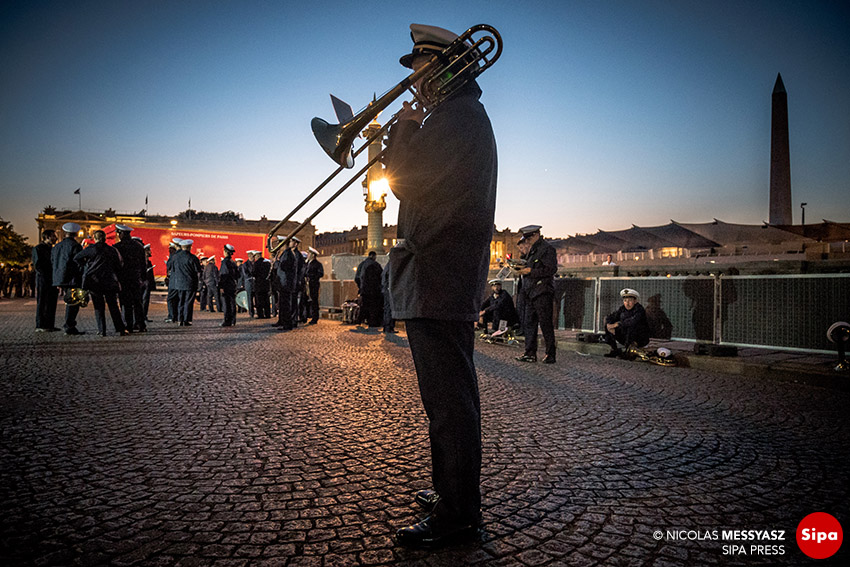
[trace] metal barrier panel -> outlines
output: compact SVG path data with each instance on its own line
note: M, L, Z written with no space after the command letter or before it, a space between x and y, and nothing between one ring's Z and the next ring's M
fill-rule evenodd
M555 292L555 304L557 316L557 328L564 329L578 330L590 332L594 332L596 279L590 278L585 279L562 278L554 280Z
M826 338L826 331L833 322L850 319L850 274L758 276L723 276L720 280L722 301L720 338L723 343L744 346L766 346L784 348L823 350L833 351L836 347Z
M641 294L641 303L645 308L650 326L651 336L655 338L709 341L714 341L714 278L709 276L698 276L688 277L669 277L601 278L598 321L600 329L604 329L604 320L607 315L617 310L623 304L619 294L622 288L633 288Z

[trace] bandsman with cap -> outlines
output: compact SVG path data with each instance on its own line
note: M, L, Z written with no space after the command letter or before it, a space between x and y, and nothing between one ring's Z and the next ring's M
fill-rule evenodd
M146 258L143 245L137 240L133 239L131 235L132 228L122 224L115 225L119 240L114 244L114 248L121 254L122 263L118 275L121 288L119 295L124 321L128 331L147 332L142 299L142 286L146 278Z
M254 264L253 257L256 252L255 250L249 250L247 253L247 259L239 266L242 281L246 294L246 299L248 307L248 311L249 317L253 318L255 315L254 290L254 283L255 279L254 272Z
M489 323L493 332L499 331L500 321L505 321L508 328L512 327L518 324L518 317L511 294L502 288L502 281L499 279L491 279L489 283L491 287L491 293L484 301L481 306L480 315L480 326L486 330Z
M516 359L523 362L537 362L537 348L538 324L543 335L545 346L545 356L542 362L551 364L556 362L556 345L554 331L554 276L557 271L557 254L554 248L542 238L540 225L529 225L520 229L523 242L527 242L529 246L525 266L518 270L522 280L522 290L525 300L525 354Z
M393 193L399 199L398 242L390 251L390 288L394 319L404 320L422 399L429 420L433 490L417 493L414 498L430 512L426 518L395 533L398 543L412 547L429 547L474 540L479 537L480 514L481 426L478 386L473 357L476 323L488 271L496 199L497 153L495 139L487 113L479 100L482 92L474 79L457 89L425 119L425 108L406 102L389 132L385 162ZM413 51L401 58L401 64L418 72L458 36L442 28L412 24Z
M309 247L305 274L306 278L309 306L309 319L308 324L317 324L319 317L319 300L320 280L324 275L324 271L322 263L317 258L319 253L314 247Z
M204 284L207 289L207 296L209 311L213 312L217 309L222 312L221 296L219 289L219 269L216 265L216 256L211 256L207 259L207 263L203 269L203 276ZM201 303L201 310L205 309L203 300ZM213 306L213 300L215 300L215 309Z
M169 256L166 265L166 276L165 281L167 288L167 305L168 315L164 322L170 323L178 321L179 299L179 294L172 284L173 262L174 258L181 249L180 244L183 240L178 238L173 238L169 245Z
M32 264L35 270L37 307L36 314L36 332L50 332L58 330L55 326L55 319L58 296L57 288L53 284L51 253L53 247L57 241L56 231L48 229L43 231L41 237L41 243L32 248Z
M75 240L81 228L78 224L70 222L64 224L62 228L65 235L64 239L52 248L51 255L53 285L59 288L63 296L72 289L81 287L81 273L78 266L72 259L82 250L82 246ZM77 318L80 308L78 304L66 304L65 319L63 327L66 335L80 335L85 333L77 329Z
M270 291L271 287L270 274L272 265L270 260L263 258L261 251L256 251L253 255L254 293L257 318L262 319L267 319L271 317L270 308Z
M92 301L97 329L97 335L106 337L106 323L105 312L108 307L115 331L122 336L129 334L118 304L118 296L120 288L120 275L122 268L122 258L116 247L106 244L106 233L102 230L98 230L93 233L94 244L88 246L75 255L74 261L83 268L82 288L89 292Z
M239 269L232 258L236 248L229 244L224 244L224 255L221 261L221 266L219 273L218 284L221 292L220 296L222 300L224 319L221 326L226 327L236 325L236 303L235 299L236 295L239 276Z
M298 324L306 321L305 275L306 265L306 258L299 248L301 241L298 237L293 236L291 241L293 254L295 255L296 265L296 270L295 283L291 298L292 304L291 310L292 316L292 324L293 328L298 326Z
M277 259L275 273L277 281L278 299L277 305L278 313L278 321L272 325L283 331L293 330L293 322L292 305L294 292L297 286L298 268L298 261L294 250L298 246L294 236L289 242L287 247L280 252ZM282 241L285 237L278 237Z
M146 259L146 269L145 282L142 291L142 302L145 321L146 323L151 321L148 317L150 302L152 292L156 290L156 280L154 272L154 266L151 261L152 253L150 244L145 244L144 247Z
M625 288L619 292L623 303L618 310L608 315L605 320L606 327L605 336L605 341L613 350L604 356L611 357L623 356L623 352L619 349L618 343L623 345L627 348L631 346L643 347L648 344L650 337L650 330L644 307L640 303L640 295L635 289Z
M201 275L200 261L191 251L193 240L187 239L180 242L180 251L176 252L171 260L172 264L171 284L178 294L179 302L177 313L178 321L180 326L191 326L192 324L195 295Z

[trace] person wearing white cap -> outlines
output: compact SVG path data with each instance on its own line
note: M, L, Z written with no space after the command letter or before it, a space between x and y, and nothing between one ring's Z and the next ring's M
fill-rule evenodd
M179 297L179 292L172 286L173 260L181 250L180 243L183 239L173 238L169 244L169 255L166 264L166 276L165 281L167 289L167 317L165 320L166 323L173 323L178 321Z
M207 305L211 313L217 309L220 313L222 310L222 302L219 287L219 270L215 262L216 258L214 255L207 258L207 262L203 267L203 285L206 289L206 293L201 293L200 309L204 310Z
M170 285L176 290L179 301L176 314L179 326L192 326L193 310L195 295L201 274L201 267L198 258L191 252L192 240L181 240L181 251L175 253L170 260L172 264Z
M151 260L152 255L151 244L144 244L146 268L145 281L143 286L142 295L142 302L145 322L151 322L148 317L149 311L150 300L152 292L156 290L156 280L154 272L154 266Z
M400 202L398 221L399 243L390 250L390 289L393 318L404 321L417 375L422 401L429 419L433 491L419 492L413 498L428 509L428 517L395 533L399 544L412 547L432 547L479 538L480 515L481 427L477 376L473 359L475 328L487 278L496 199L497 151L493 130L485 109L479 100L482 92L474 79L457 89L425 119L425 108L405 102L395 125L389 131L385 162L391 189ZM457 37L451 30L416 24L411 25L412 51L400 59L400 64L418 71Z
M106 233L102 230L96 230L93 234L94 244L87 247L75 255L74 261L83 268L82 288L88 291L92 301L97 329L97 335L106 337L106 321L105 312L108 307L115 331L121 336L130 335L118 304L118 295L120 288L120 279L119 275L122 265L122 257L114 246L109 246L106 242Z
M271 285L270 274L272 265L268 259L263 259L261 251L255 251L253 258L253 267L254 285L253 292L257 318L262 319L267 319L271 317L270 302L270 295Z
M80 287L82 276L77 264L73 260L74 256L82 250L82 246L75 240L81 228L78 224L70 222L64 224L62 229L65 234L64 239L52 248L51 255L53 285L60 288L63 295L71 289ZM65 317L63 328L66 335L80 335L85 333L77 329L77 316L81 307L77 304L66 304Z
M552 364L556 362L556 344L554 330L554 276L558 270L557 254L554 248L541 237L541 225L529 225L520 229L522 236L520 242L527 243L529 248L525 258L526 264L516 272L521 276L521 292L523 294L525 354L515 359L524 362L537 362L538 325L544 338L545 350L544 363Z
M237 284L239 277L239 269L232 258L236 248L229 244L225 244L223 250L224 255L221 261L221 267L218 273L218 285L221 292L219 296L222 302L221 307L224 315L224 319L221 325L223 327L235 326L236 322L236 300Z
M131 228L122 224L115 225L119 240L113 246L120 254L123 262L118 274L121 287L119 294L123 316L128 331L147 332L142 299L142 286L146 278L146 258L143 244L131 237Z
M239 265L240 275L241 281L246 293L247 310L249 317L254 318L255 314L254 289L254 265L253 256L256 251L252 250L246 251L247 259Z
M514 305L512 297L508 291L502 289L502 281L498 279L491 279L489 283L491 287L491 293L484 301L481 306L479 327L487 330L489 323L493 332L499 331L500 321L505 321L508 327L513 327L518 324L519 320L516 309Z
M306 279L309 304L309 320L307 324L317 324L319 317L319 300L320 280L324 275L324 271L322 263L317 258L319 253L314 247L309 247L305 275Z
M644 307L640 303L640 295L635 289L625 288L620 293L623 304L618 310L608 315L605 320L606 328L604 341L613 349L605 357L614 357L623 356L623 352L619 349L618 343L628 347L632 346L643 347L648 344L650 337L650 330Z

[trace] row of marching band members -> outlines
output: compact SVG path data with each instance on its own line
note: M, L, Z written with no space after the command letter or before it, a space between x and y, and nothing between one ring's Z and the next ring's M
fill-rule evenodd
M52 230L44 230L42 240L33 250L33 263L36 273L37 308L36 313L36 332L58 331L54 324L59 293L63 294L66 306L63 328L66 335L80 335L86 333L77 328L77 316L90 298L94 307L98 335L106 336L106 309L108 308L115 331L121 335L127 335L134 331L143 332L147 330L147 312L150 301L150 294L155 288L152 265L150 261L150 246L131 236L132 229L124 225L115 225L119 240L112 246L106 243L106 233L101 230L95 231L85 248L76 240L81 228L77 223L66 223L62 228L64 239L57 243L57 233Z
M223 328L235 325L237 309L247 313L249 318L268 319L277 315L277 320L272 326L282 330L290 330L300 323L316 324L319 317L319 281L324 274L323 266L317 259L318 251L310 247L307 254L297 249L301 241L296 237L291 240L288 247L273 262L262 257L261 250L247 250L248 259L234 258L235 248L229 244L224 245L220 266L216 266L214 256L198 258L190 251L194 241L174 239L170 245L169 259L167 263L168 315L166 322L176 322L181 326L191 326L196 295L202 309L214 312L216 308L224 314Z

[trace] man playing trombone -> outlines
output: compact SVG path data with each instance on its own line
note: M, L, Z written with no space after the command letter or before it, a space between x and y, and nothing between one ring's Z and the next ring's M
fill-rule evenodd
M429 422L434 491L417 492L414 499L428 510L426 519L397 531L398 543L413 547L431 547L474 540L479 538L481 446L480 405L476 371L473 363L474 330L487 277L496 195L497 157L495 140L489 118L479 99L482 91L472 78L432 109L426 121L423 104L404 103L396 124L390 129L385 162L392 190L400 202L398 222L399 242L390 252L390 286L394 319L404 320L418 379L421 397ZM459 36L441 28L412 24L413 51L400 59L401 64L416 71L433 62Z

